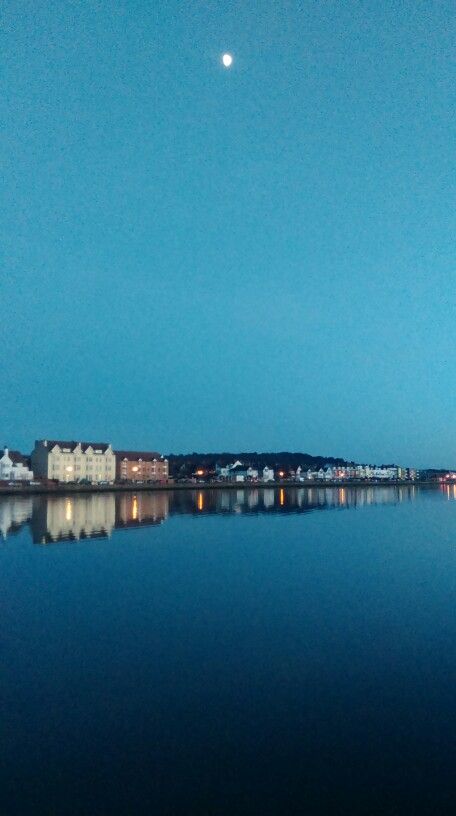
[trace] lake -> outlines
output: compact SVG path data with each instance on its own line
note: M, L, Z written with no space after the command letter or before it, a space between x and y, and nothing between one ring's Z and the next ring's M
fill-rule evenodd
M0 499L0 540L2 619L0 814L39 816L145 814L221 816L285 814L447 814L455 809L456 639L456 488L384 487L360 488L285 488L70 495L66 497L16 497Z

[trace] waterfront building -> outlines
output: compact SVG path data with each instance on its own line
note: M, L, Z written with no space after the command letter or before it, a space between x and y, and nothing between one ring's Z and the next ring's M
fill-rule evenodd
M115 451L116 461L116 471L117 479L121 481L136 482L162 482L167 480L169 475L169 469L168 460L156 452L120 451Z
M265 482L269 482L274 481L274 470L271 468L267 466L266 465L263 469L262 476L262 481Z
M304 482L310 480L316 480L318 477L318 471L313 471L309 468L305 472L300 464L296 471L296 481L300 482Z
M314 481L318 479L319 477L319 471L313 470L309 468L306 473L306 476L308 480Z
M258 480L258 470L249 466L249 468L240 463L238 463L233 466L228 466L228 474L226 478L230 481L239 482L243 482L249 480Z
M222 466L217 463L215 469L216 477L220 479L225 479L229 478L231 472L236 468L243 468L243 463L238 460L236 462Z
M37 440L31 457L33 469L37 476L61 482L67 482L114 483L116 470L116 462L114 453L110 444L106 443L53 440Z
M229 468L227 479L230 481L239 482L244 482L247 478L248 475L247 468L243 465L240 464L233 467Z
M33 473L29 466L29 458L16 451L10 451L6 446L0 459L0 480L5 481L31 481L33 478Z

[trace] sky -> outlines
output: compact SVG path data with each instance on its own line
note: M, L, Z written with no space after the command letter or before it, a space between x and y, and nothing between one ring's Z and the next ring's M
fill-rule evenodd
M36 437L111 441L114 447L173 451L295 450L365 462L390 462L419 467L456 466L455 241L455 9L452 1L288 2L88 0L54 2L4 0L1 22L3 61L1 92L3 186L0 349L1 365L0 443L29 452ZM229 71L220 64L224 50L235 57Z

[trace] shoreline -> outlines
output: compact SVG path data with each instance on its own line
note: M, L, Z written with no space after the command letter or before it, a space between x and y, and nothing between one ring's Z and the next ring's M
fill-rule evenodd
M388 487L392 488L403 487L439 486L439 482L429 481L396 480L385 482L381 480L364 481L358 480L342 480L337 482L322 482L318 481L298 482L285 481L281 482L245 482L185 483L148 484L77 485L79 484L40 485L0 486L0 496L33 495L55 495L97 493L125 493L198 490L281 489L307 489L318 488L323 489L348 488Z

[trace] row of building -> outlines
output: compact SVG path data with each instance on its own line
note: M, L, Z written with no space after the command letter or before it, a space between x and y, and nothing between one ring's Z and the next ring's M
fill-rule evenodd
M308 480L317 481L371 480L392 481L410 480L414 481L418 478L419 473L416 469L393 466L354 465L350 466L339 467L327 466L316 471L310 469L304 470L298 466L296 473L297 481L303 482Z
M46 480L61 483L111 484L115 482L144 483L159 483L169 481L169 460L156 452L121 450L113 450L111 444L100 442L86 442L43 439L36 441L30 457L5 448L0 460L0 482L30 482L34 480ZM255 465L238 460L226 465L216 465L210 469L200 467L192 474L195 481L257 482L268 483L276 481L311 482L337 482L353 480L391 481L416 480L419 475L416 470L394 466L348 465L341 466L329 465L315 470L299 466L295 469Z
M169 474L168 460L156 452L113 450L111 444L100 442L87 442L56 440L37 440L30 457L5 448L0 460L0 481L20 481L47 480L65 483L109 484L119 481L142 483L167 481Z
M222 467L216 464L215 473L215 479L231 482L239 482L254 481L269 482L287 480L295 481L301 483L308 481L317 482L331 482L355 480L374 480L387 481L416 480L420 474L414 469L395 466L384 466L358 465L338 467L329 465L317 470L305 469L300 466L295 470L275 470L267 465L263 468L243 464L240 460ZM197 477L205 475L203 470L195 472Z

